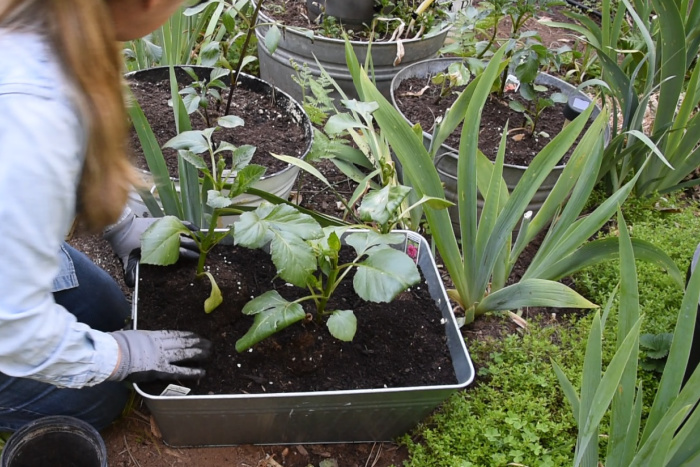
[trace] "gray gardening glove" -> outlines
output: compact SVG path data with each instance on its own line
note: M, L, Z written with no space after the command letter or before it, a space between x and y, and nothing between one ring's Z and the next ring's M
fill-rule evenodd
M124 269L124 281L128 287L134 287L136 266L140 258L141 236L158 218L144 218L136 217L130 208L126 207L118 221L105 229L103 236L110 244L115 254L119 257ZM181 236L180 251L180 258L199 258L199 251L197 245L191 238ZM192 225L187 225L188 228L193 229Z
M187 378L201 378L205 373L203 369L189 366L181 366L177 364L189 364L201 362L210 356L211 343L190 332L174 331L150 331L129 330L110 333L118 343L121 355L120 363L108 380L119 381L126 379L133 382L140 382L159 379L173 380Z

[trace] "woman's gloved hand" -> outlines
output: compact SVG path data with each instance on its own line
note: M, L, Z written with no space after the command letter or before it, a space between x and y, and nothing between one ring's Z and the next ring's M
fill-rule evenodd
M126 207L118 221L105 229L103 236L110 244L114 252L119 258L123 266L125 283L129 287L134 287L136 266L140 258L141 236L158 218L137 218L130 208ZM195 259L199 257L199 250L196 244L191 238L181 236L180 251L180 257Z
M109 333L118 343L120 351L120 361L112 374L108 379L114 381L120 381L126 379L133 382L140 382L159 379L171 380L202 377L205 373L203 369L190 366L180 366L183 364L188 365L201 362L209 357L211 349L211 343L190 332L174 331L150 331L128 330Z

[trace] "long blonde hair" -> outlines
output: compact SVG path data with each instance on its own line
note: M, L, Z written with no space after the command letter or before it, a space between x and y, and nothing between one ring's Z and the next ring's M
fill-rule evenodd
M87 149L79 189L78 215L89 228L98 229L116 221L126 203L128 191L138 180L126 154L128 126L121 84L121 52L117 43L109 11L105 0L0 0L0 27L21 30L33 30L44 34L50 47L59 59L64 72L73 83L77 93L77 103L87 134Z

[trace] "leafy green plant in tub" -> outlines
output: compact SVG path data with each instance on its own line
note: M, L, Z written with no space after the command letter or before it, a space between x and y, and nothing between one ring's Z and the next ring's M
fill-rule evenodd
M221 303L222 298L214 277L204 269L206 258L211 249L229 235L231 228L217 230L218 219L221 214L237 214L242 212L235 208L234 198L243 193L264 175L265 168L254 164L249 164L256 148L249 145L236 146L224 141L214 144L212 136L220 127L233 128L243 125L243 120L235 116L226 116L218 119L219 126L205 129L184 131L167 142L164 147L176 149L181 157L200 172L203 178L199 186L201 190L201 200L205 200L201 208L207 228L190 230L180 218L174 215L165 216L158 220L143 234L142 241L141 262L145 264L162 265L174 264L178 258L180 235L190 236L196 243L200 251L196 272L198 277L207 276L212 284L212 293L205 303L205 311L210 312ZM231 162L227 167L226 155ZM204 157L209 158L209 166L205 161Z
M351 271L356 270L353 282L354 289L361 299L376 302L388 302L405 289L419 281L420 277L415 263L408 255L389 246L406 241L403 234L382 234L371 230L346 234L345 242L355 250L355 258L346 263L340 263L341 235L348 228L330 227L323 228L310 217L287 205L272 205L264 203L254 211L243 214L234 225L234 243L254 249L269 245L270 254L280 277L289 283L309 290L309 295L293 301L286 300L275 290L268 291L247 303L241 312L255 316L254 322L249 330L236 344L236 349L241 353L272 334L306 318L306 313L300 303L312 299L316 307L314 319L319 323L325 321L331 335L343 341L351 341L356 331L357 319L351 309L327 309L328 302L336 288Z
M222 103L221 90L226 88L226 84L220 79L229 74L228 70L220 68L212 68L209 78L200 80L196 73L189 67L183 67L183 70L192 78L192 82L187 86L178 92L183 98L183 103L188 114L198 112L205 121L207 126L211 126L208 110L214 105L219 109Z
M336 196L346 209L343 219L351 218L355 223L363 223L384 233L397 228L409 228L415 230L419 224L422 212L420 206L425 203L429 203L439 210L451 205L447 200L424 196L419 199L410 188L400 184L396 167L387 138L377 126L373 114L379 108L375 102L360 102L354 99L350 100L319 62L320 75L316 80L307 70L298 67L295 79L303 89L305 108L309 108L318 118L319 123L326 122L322 130L315 129L316 147L306 162L287 157L282 159L300 167L323 182ZM351 197L347 199L340 195L322 174L309 165L318 159L329 159L346 175L358 184ZM334 87L340 96L341 109L337 108L333 100L329 98L330 87ZM378 216L368 213L371 205L372 209L389 207L385 215Z
M466 85L472 76L468 68L461 62L456 62L449 65L448 69L444 72L437 73L430 79L433 84L441 86L441 90L439 95L434 104L438 104L441 99L449 95L457 87Z

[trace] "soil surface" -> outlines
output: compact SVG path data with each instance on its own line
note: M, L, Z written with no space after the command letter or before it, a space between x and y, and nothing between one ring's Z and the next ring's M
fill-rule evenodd
M561 130L565 122L563 111L565 104L556 104L543 110L538 119L534 132L529 128L522 114L510 108L509 103L514 100L525 106L529 104L518 92L507 92L502 100L494 95L490 96L485 103L481 116L478 147L490 160L495 160L504 127L508 124L508 136L506 141L505 164L527 166L533 159ZM421 127L429 133L433 132L436 119L443 116L459 96L454 93L460 91L465 87L460 87L441 99L441 86L430 83L430 78L413 78L402 81L395 93L395 98L400 111L413 123L420 123ZM462 131L461 123L447 139L444 143L457 151ZM565 163L573 152L574 144L559 163ZM542 93L543 97L550 95L557 90L551 88L548 92Z

